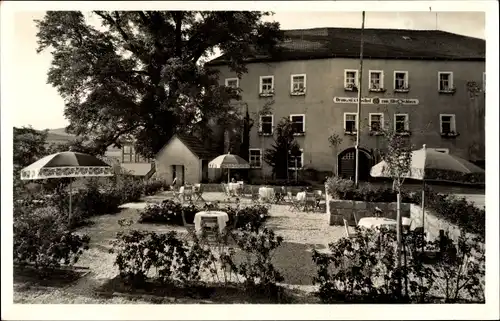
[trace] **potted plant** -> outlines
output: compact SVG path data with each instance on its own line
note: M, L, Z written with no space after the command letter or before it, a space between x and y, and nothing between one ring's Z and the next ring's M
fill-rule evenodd
M456 91L456 87L452 86L444 89L439 90L440 93L449 94L454 94Z
M298 88L294 88L291 93L292 97L293 96L305 95L305 91L306 91L305 87L300 87Z
M450 131L448 132L442 132L441 135L443 137L451 137L451 138L459 136L459 133L454 131Z
M350 91L357 92L358 90L357 86L354 84L347 84L346 88L345 86L345 91Z
M394 92L404 93L408 93L410 89L410 86L408 85L403 85L402 87L395 89L394 88Z

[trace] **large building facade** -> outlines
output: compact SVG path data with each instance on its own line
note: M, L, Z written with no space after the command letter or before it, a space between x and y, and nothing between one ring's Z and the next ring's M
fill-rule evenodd
M240 78L226 66L223 55L209 64L220 70L220 82L226 85L241 88L241 101L245 103L258 126L253 126L250 137L250 161L255 175L269 175L272 169L262 160L263 153L274 143L273 136L275 127L282 118L289 118L298 132L296 139L302 151L301 157L291 157L289 164L290 170L311 168L317 171L331 171L345 177L354 177L356 133L360 133L360 179L367 178L372 164L377 161L387 142L377 130L380 126L389 127L408 139L415 148L425 146L454 154L475 162L484 161L485 139L485 41L439 31L424 31L373 29L365 30L365 53L362 70L360 128L356 124L360 66L358 41L360 30L352 29L324 28L320 29L286 31L281 53L276 57L249 60L248 71ZM266 105L271 107L267 113L261 112Z

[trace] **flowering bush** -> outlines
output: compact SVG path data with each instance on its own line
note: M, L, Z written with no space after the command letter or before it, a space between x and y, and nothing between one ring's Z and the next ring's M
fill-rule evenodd
M210 245L201 238L196 237L190 242L180 239L174 231L164 234L132 230L132 231L118 233L116 240L112 241L113 247L109 252L116 253L115 264L118 268L121 276L125 281L135 287L141 287L149 279L158 280L164 283L179 283L184 286L212 281L226 285L236 280L238 284L242 283L249 289L267 290L270 295L276 294L277 282L281 282L283 279L279 272L275 269L271 261L274 250L281 245L282 237L276 236L272 230L263 229L258 232L240 231L234 235L241 254L238 258L234 249L225 247L220 243Z
M223 261L229 264L236 273L243 276L247 285L254 286L261 286L266 289L270 289L275 286L277 282L283 281L281 274L276 270L271 261L273 253L283 242L282 236L276 236L273 230L265 228L259 231L244 230L237 233L236 240L237 245L244 253L244 258L239 264L234 261L232 257L228 256L223 256Z
M113 246L109 253L116 253L115 265L118 267L120 275L124 280L136 286L142 285L154 270L154 278L164 283L181 282L183 284L200 280L200 272L205 269L208 269L210 263L209 258L211 257L209 249L202 248L197 242L191 246L178 238L176 232L170 232L167 234L159 234L152 232L146 232L133 230L127 233L118 232L117 239L112 242Z
M236 228L241 229L257 232L263 225L269 216L269 208L264 205L255 205L242 208L233 208L229 207L220 209L228 213L229 219L228 225L234 224L234 220L236 216L238 217L237 224Z
M195 214L202 210L191 204L190 205L184 206L180 203L170 200L166 200L159 204L155 204L147 205L145 209L140 213L139 223L162 223L183 226L182 213L183 211L187 222L192 224Z
M61 220L61 216L57 209L53 207L45 207L26 212L22 214L14 216L14 262L20 264L32 264L37 268L56 268L62 265L71 265L77 262L83 251L88 249L89 237L85 235L81 236L72 233L66 229L65 225Z
M223 211L227 213L229 218L227 225L232 226L236 217L238 217L237 226L238 229L245 229L253 231L258 231L263 225L266 220L269 216L269 208L263 205L256 205L245 207L233 207L229 206L221 207L219 203L207 204L202 208L191 204L186 206L171 200L166 200L159 204L147 205L145 209L141 212L139 222L142 223L162 223L182 226L183 224L181 213L184 212L186 221L191 224L194 220L195 213L205 210L212 211Z
M402 266L400 270L396 269L395 258L396 235L394 231L357 228L354 238L342 238L338 242L329 244L330 253L325 254L314 251L313 259L317 266L318 273L314 280L319 286L318 295L324 303L343 302L385 303L404 302L424 303L439 300L447 302L456 302L461 299L484 301L484 249L477 240L466 240L464 236L457 244L448 239L434 242L426 242L419 233L411 233L405 237ZM427 251L437 251L437 261L431 263L427 258ZM403 279L402 283L398 284L399 275Z

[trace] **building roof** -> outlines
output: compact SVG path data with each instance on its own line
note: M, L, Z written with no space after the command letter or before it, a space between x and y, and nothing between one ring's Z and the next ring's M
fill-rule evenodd
M210 149L207 149L201 141L197 138L192 136L178 134L174 136L178 137L186 146L193 153L199 158L201 159L210 160L218 156L220 154L215 151Z
M364 29L364 44L363 57L369 59L401 59L424 60L472 60L485 61L485 40L456 34L438 30L373 29ZM284 30L284 41L279 44L272 54L262 54L248 59L248 62L299 60L331 58L360 58L361 29L353 28L315 28L310 29ZM210 61L207 65L226 65L226 59L223 55Z

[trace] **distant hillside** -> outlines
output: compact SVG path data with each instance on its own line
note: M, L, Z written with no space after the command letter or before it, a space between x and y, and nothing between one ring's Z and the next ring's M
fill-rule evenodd
M49 133L58 135L67 136L75 136L72 134L70 134L66 132L66 128L58 128L54 129L48 129Z
M48 143L58 143L60 144L69 142L75 139L75 135L67 133L66 134L65 128L58 128L56 129L48 129L48 133L47 140Z

